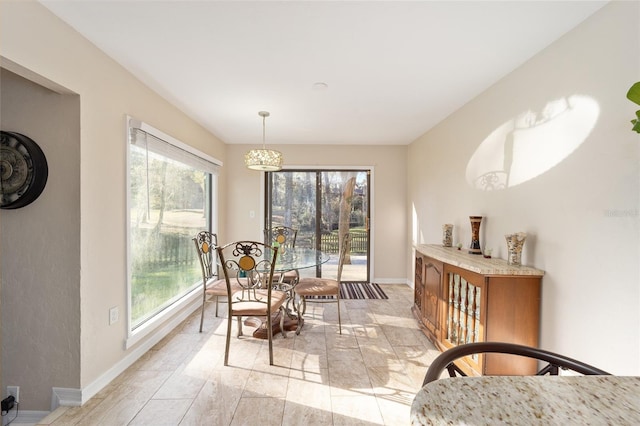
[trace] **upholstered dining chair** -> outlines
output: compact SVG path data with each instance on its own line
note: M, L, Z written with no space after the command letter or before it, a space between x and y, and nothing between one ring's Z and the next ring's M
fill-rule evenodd
M351 239L351 235L347 232L343 237L342 243L340 248L337 273L336 279L316 278L300 278L294 288L295 293L300 297L299 315L303 316L306 311L306 307L307 301L318 302L322 303L331 302L337 303L338 315L339 333L342 334L341 329L340 300L340 285L345 258L350 249ZM334 296L331 298L319 298L322 296Z
M273 314L280 311L280 328L285 334L283 322L285 314L282 308L287 296L284 292L273 289L272 283L275 264L278 248L268 246L264 243L252 241L239 241L217 247L218 254L224 275L228 299L228 316L224 366L228 365L232 321L235 316L238 321L238 337L242 337L242 317L265 317L267 336L269 348L269 363L273 366L273 330L272 326Z
M270 245L277 246L280 251L295 247L297 235L297 229L285 226L278 225L266 230L265 228L264 233L265 243ZM295 270L284 272L284 276L278 273L274 274L274 280L291 284L295 284L299 278L299 272Z
M216 260L217 234L206 231L199 231L193 239L196 247L198 258L200 262L202 274L203 292L200 327L200 332L202 332L205 307L208 295L215 300L215 315L218 316L218 311L219 297L227 297L227 292L225 280L220 278L218 272L218 266Z

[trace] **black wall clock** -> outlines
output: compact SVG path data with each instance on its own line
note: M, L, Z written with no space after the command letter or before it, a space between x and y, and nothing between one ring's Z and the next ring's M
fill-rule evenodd
M20 133L0 131L0 173L1 177L0 192L1 201L0 208L5 209L15 209L26 206L36 200L43 191L47 181L48 169L46 158L42 150L35 141Z

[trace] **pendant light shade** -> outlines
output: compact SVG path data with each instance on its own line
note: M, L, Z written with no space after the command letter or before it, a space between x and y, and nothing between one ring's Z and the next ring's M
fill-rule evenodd
M257 114L263 118L263 145L262 149L252 149L245 154L245 164L247 168L260 171L277 171L282 169L282 155L279 151L266 149L265 142L265 119L271 114L266 111L261 111Z

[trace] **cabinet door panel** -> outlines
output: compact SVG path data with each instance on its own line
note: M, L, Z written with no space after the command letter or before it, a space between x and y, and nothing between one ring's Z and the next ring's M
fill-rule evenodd
M440 334L439 317L440 294L442 275L442 264L428 259L425 266L424 273L424 290L422 318L423 323L438 339Z
M445 347L450 348L461 344L484 341L486 302L485 294L486 286L484 277L446 264L444 271L445 319L443 341ZM482 371L483 356L477 354L466 358L467 363L476 371Z
M422 312L422 304L424 296L423 265L423 260L422 256L417 255L415 259L415 269L414 292L414 305L418 312Z

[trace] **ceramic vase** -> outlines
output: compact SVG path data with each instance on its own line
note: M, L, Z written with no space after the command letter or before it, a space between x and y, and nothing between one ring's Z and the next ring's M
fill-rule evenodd
M509 234L505 235L507 246L508 251L507 258L507 262L509 265L520 266L521 264L521 258L522 250L527 234L523 232L517 232L519 233Z
M471 254L476 254L481 255L482 253L479 237L480 227L483 216L470 216L471 228L472 234L470 247L468 253Z
M444 224L442 228L443 228L443 232L442 243L443 247L452 247L452 236L453 224Z

